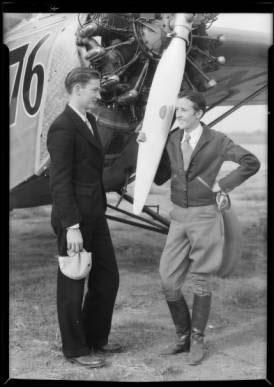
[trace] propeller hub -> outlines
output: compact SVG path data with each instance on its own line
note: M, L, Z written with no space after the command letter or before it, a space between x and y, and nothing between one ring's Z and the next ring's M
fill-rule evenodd
M194 14L191 14L179 13L175 15L174 26L174 33L175 31L177 37L184 39L187 43L189 40L189 34L191 31L192 26L192 22L194 18Z

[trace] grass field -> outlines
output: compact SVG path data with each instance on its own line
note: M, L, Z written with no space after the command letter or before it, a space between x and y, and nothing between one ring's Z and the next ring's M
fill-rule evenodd
M161 290L158 270L159 260L166 236L115 222L109 222L120 272L120 286L114 311L112 332L110 339L124 344L126 352L107 357L108 366L102 369L88 370L74 366L64 360L60 350L61 345L56 313L56 241L50 225L50 206L15 210L11 213L10 220L10 377L23 379L72 380L153 381L184 380L264 379L266 375L266 273L267 269L266 250L266 176L267 172L263 152L258 156L262 162L261 170L231 194L232 203L242 225L242 257L232 274L228 278L222 279L217 277L211 278L214 292L212 309L208 325L206 338L208 347L207 357L201 365L193 367L187 365L183 354L167 357L159 356L160 350L175 339L175 332ZM152 204L161 204L161 213L167 216L170 206L168 195L170 188L166 185L161 187L153 187L148 201ZM191 307L192 295L187 281L183 290ZM109 202L115 203L117 199L115 195L108 194ZM122 203L123 208L127 208L126 203Z

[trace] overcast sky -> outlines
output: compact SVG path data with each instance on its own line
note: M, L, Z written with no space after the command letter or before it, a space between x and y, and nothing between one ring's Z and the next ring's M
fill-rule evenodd
M268 109L267 105L253 105L249 106L243 106L237 110L218 124L214 126L214 129L222 131L226 133L238 131L243 131L247 132L259 130L266 131L267 129ZM219 106L211 110L204 116L202 120L207 124L208 124L227 110L231 108L231 106L223 107Z

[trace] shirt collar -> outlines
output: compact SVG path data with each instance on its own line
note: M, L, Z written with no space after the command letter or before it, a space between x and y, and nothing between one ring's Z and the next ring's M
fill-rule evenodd
M69 108L73 109L75 112L76 113L77 113L81 119L85 122L87 119L86 115L84 115L70 103L67 104L71 107Z
M200 123L196 128L189 133L191 137L191 141L197 142L199 139L202 133L203 129L203 128ZM185 135L185 133L186 133L184 130L184 134L182 140L183 142Z

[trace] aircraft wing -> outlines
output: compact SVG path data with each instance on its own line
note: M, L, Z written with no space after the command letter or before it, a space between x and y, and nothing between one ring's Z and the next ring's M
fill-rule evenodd
M263 33L257 32L216 27L213 25L208 32L209 36L213 36L224 35L226 40L215 50L215 56L224 56L226 60L225 64L220 65L217 71L212 72L212 76L217 82L217 86L208 90L205 94L207 100L210 106L223 98L227 96L224 100L219 102L218 105L235 105L268 83L268 50L272 43L272 36ZM255 97L249 104L267 104L267 89ZM206 74L211 76L211 73Z

